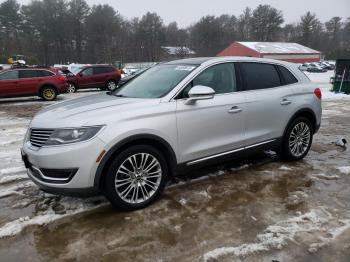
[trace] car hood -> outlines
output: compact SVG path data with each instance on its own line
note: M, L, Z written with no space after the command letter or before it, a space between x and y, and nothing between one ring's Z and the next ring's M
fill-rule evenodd
M157 105L160 101L160 99L123 98L101 93L102 94L93 95L66 101L52 105L40 111L33 119L31 123L31 127L44 128L73 127L77 127L87 125L96 125L105 124L104 121L107 117L112 117L117 120L124 112Z

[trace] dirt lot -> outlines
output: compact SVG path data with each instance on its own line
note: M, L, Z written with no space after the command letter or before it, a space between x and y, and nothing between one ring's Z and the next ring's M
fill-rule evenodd
M308 156L302 161L294 163L283 163L271 152L245 160L194 172L180 179L178 183L169 185L161 199L147 209L126 213L113 210L102 197L83 199L55 196L41 192L27 177L20 159L19 149L28 124L34 113L48 104L34 98L0 101L0 261L212 261L349 261L350 251L350 151L333 144L339 137L350 138L350 98L327 94L323 104L324 112L321 129L314 138L314 143ZM79 93L65 96L60 99L66 99L91 93ZM325 83L324 90L329 88Z

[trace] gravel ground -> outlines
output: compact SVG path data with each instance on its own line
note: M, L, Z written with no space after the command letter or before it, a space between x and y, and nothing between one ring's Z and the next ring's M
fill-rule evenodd
M316 135L309 155L302 161L291 163L282 162L271 152L235 162L196 171L169 185L161 199L148 208L134 212L121 212L113 210L103 197L97 197L84 199L56 196L41 192L27 177L21 160L19 151L25 131L33 114L49 103L33 98L1 100L0 105L0 229L0 261L281 261L350 261L350 150L334 145L339 137L349 137L350 125L350 97L343 95L333 95L328 91L329 85L323 80L328 76L309 74L323 90L326 98L323 103L324 112L320 131ZM95 92L80 92L61 96L61 100L91 94Z

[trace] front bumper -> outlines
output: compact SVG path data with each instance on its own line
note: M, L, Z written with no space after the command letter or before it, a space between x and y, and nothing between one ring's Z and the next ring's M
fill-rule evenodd
M32 181L45 191L56 194L69 195L89 195L96 194L99 190L93 185L98 164L96 160L105 147L105 143L97 137L88 141L69 145L44 147L39 149L32 146L29 141L25 143L21 151L23 160L27 169L28 175Z

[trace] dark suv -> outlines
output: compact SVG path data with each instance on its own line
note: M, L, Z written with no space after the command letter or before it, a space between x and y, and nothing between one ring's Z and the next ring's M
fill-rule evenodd
M67 80L69 85L68 92L75 92L79 89L92 88L108 89L106 90L112 91L116 88L121 77L121 75L118 70L114 67L109 65L94 65L90 66L85 66L77 68L73 70L72 74L67 74Z
M68 86L67 82L65 77L61 75L57 72L49 69L26 68L18 69L13 69L5 70L0 72L0 97L7 97L30 96L37 95L47 101L55 100L58 94L67 92Z

